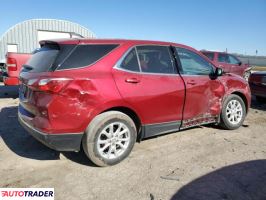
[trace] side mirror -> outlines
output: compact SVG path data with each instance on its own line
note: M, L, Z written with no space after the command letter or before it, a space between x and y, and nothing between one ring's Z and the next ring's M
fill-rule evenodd
M240 67L242 64L242 62L240 60L238 64Z
M215 73L215 76L219 77L217 76L222 76L223 74L223 70L224 69L220 68L217 67L214 73Z

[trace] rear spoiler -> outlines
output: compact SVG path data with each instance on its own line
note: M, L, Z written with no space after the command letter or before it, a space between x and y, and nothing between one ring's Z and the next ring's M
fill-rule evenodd
M39 43L41 47L46 44L57 44L55 45L62 44L79 44L80 42L81 41L77 38L72 38L68 39L58 39L52 40L54 39L48 40L41 40Z

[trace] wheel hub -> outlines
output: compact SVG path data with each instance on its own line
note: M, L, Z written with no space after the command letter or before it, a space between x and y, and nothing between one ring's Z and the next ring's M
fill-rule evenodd
M228 120L231 124L235 124L234 125L239 123L242 119L243 115L243 109L241 104L238 100L232 99L234 100L229 101L226 108L226 116Z
M130 134L129 129L124 123L120 122L113 122L115 123L111 123L104 128L99 135L99 137L97 141L97 146L98 150L102 157L106 158L107 159L114 159L118 157L124 153L129 145L130 138Z

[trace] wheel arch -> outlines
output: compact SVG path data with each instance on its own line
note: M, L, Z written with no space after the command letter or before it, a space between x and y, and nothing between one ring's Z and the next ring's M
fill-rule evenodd
M230 94L234 94L240 97L243 101L245 105L246 111L247 114L248 112L248 107L249 109L248 102L248 101L246 97L242 92L238 91L235 91Z
M138 135L139 138L141 131L142 123L140 118L135 111L127 107L122 106L119 106L115 107L109 108L101 112L102 113L110 111L118 111L123 113L129 116L133 121L135 123Z

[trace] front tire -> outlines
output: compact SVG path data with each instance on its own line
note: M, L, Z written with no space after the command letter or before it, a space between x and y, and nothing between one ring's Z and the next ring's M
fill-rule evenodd
M230 130L236 129L240 127L242 125L246 115L246 108L242 98L240 96L232 94L233 95L228 96L226 100L224 102L221 114L221 120L220 125L224 128Z
M89 159L94 163L99 166L109 166L114 165L120 162L126 158L130 153L135 143L137 134L136 127L132 119L124 113L116 111L110 111L100 114L93 119L87 128L82 142L84 151Z

